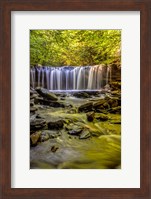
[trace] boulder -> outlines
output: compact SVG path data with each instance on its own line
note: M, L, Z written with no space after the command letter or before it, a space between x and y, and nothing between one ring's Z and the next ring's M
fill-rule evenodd
M30 95L30 100L34 99L39 95L35 94L31 94L33 95Z
M38 97L37 97L34 102L36 103L34 104L40 104L49 106L54 107L63 107L64 109L65 105L61 102L55 101L45 99Z
M108 102L105 102L103 105L103 106L105 109L109 109L110 108L110 104L109 106Z
M41 135L44 135L44 138L51 139L56 138L62 134L57 130L43 130ZM45 137L45 135L46 135L46 136Z
M36 90L40 96L44 97L45 98L53 101L57 101L58 99L58 97L53 93L46 89L42 88L36 88Z
M79 139L86 139L90 137L91 137L91 135L88 129L86 129L82 131L79 137Z
M58 146L52 146L51 148L51 152L53 152L53 153L57 151L59 148Z
M82 132L83 128L84 127L73 125L72 128L68 133L70 135L78 135Z
M49 138L49 133L48 135L47 131L43 131L40 136L40 141L43 142L48 140Z
M89 103L82 104L80 107L79 105L78 112L88 112L93 110L93 103L91 102L87 102Z
M46 120L37 118L33 119L31 119L30 122L30 129L33 130L41 129L46 126Z
M108 105L109 103L110 107L117 107L118 105L118 98L113 99L115 98L112 99L112 98L108 100Z
M95 112L91 111L93 112L89 112L86 114L87 118L88 121L91 122L94 120Z
M48 129L62 129L64 125L64 121L62 120L58 120L56 121L52 121L48 122Z
M98 114L97 115L95 118L98 120L102 121L106 121L110 118L108 116L102 113Z
M38 140L39 141L41 133L42 132L38 131L30 135L30 140L31 146L33 146L37 145Z
M107 101L104 99L100 99L100 100L96 102L93 104L93 108L96 109L105 103Z
M32 101L30 101L30 107L33 107L34 106L34 102Z
M90 97L88 93L84 92L76 92L72 94L74 95L73 96L77 97L78 98L89 98Z
M30 95L37 94L37 93L34 89L30 88Z
M34 112L37 111L37 108L33 106L30 107L30 112Z
M114 107L108 110L108 112L113 113L119 113L120 115L121 111L121 106L117 106L119 107Z

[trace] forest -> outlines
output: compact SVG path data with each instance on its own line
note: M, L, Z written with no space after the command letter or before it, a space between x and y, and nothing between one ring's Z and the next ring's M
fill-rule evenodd
M101 64L107 64L115 63L120 65L121 39L121 31L119 30L61 30L30 30L30 62L31 66L41 65L44 66L85 66Z

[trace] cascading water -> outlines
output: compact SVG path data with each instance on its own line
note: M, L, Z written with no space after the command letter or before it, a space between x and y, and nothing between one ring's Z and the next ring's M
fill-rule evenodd
M57 67L46 66L42 67L32 67L30 71L31 85L33 88L37 87L41 87L46 88L49 90L98 90L100 89L111 81L111 66L107 67L103 65L97 65L95 66L89 66L73 67L69 66Z

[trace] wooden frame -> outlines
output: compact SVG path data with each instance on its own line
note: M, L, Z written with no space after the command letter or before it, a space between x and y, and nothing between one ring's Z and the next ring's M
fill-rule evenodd
M0 22L1 26L0 31L0 50L1 54L0 61L1 65L0 66L1 72L0 72L1 102L0 100L1 110L0 126L1 138L0 147L1 167L0 172L1 194L0 198L5 199L39 198L40 199L49 198L55 199L68 198L72 199L91 198L95 199L100 198L108 199L112 198L117 199L137 199L141 198L147 199L151 198L151 142L150 144L151 138L150 132L151 122L150 118L151 114L151 111L149 107L149 103L151 100L151 94L150 90L151 80L150 76L151 74L151 61L150 57L151 53L151 1L149 0L109 0L86 0L34 0L1 0L0 5ZM11 11L48 11L53 11L141 11L141 83L140 87L141 91L141 119L140 117L141 125L141 185L139 189L127 189L129 188L121 189L79 189L39 189L11 189L11 88L11 16Z

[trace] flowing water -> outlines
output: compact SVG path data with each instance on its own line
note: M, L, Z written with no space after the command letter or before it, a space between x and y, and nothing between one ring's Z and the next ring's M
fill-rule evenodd
M108 84L111 80L111 67L107 67L103 65L98 65L94 66L89 66L73 67L69 66L57 67L46 66L42 67L33 67L30 69L30 73L31 85L33 88L38 87L36 86L45 88L49 90L97 90L101 89L104 85Z

